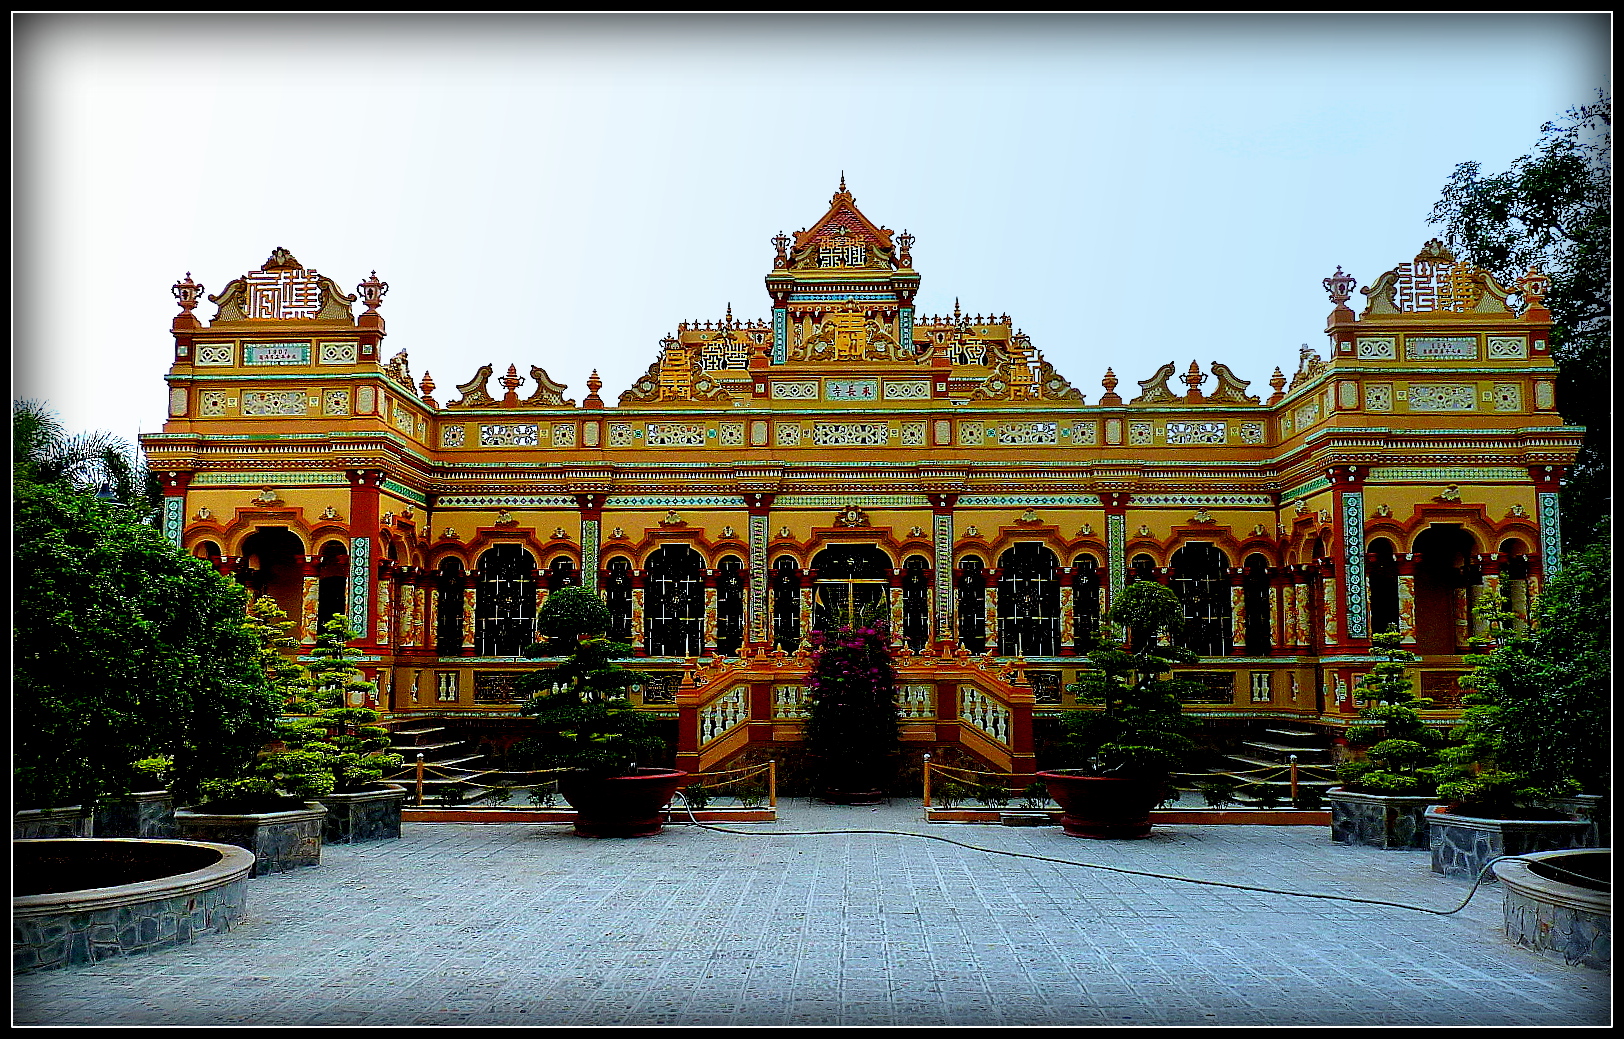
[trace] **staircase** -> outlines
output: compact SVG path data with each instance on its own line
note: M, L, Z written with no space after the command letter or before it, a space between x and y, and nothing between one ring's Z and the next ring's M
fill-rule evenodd
M1325 734L1314 731L1283 726L1265 728L1253 739L1243 740L1239 751L1225 756L1230 768L1215 770L1217 774L1233 776L1247 784L1234 795L1243 805L1260 806L1271 801L1284 806L1291 805L1290 761L1294 755L1300 768L1298 788L1317 788L1321 794L1338 783L1328 774L1332 759ZM1259 796L1266 788L1272 796ZM1260 769L1270 770L1259 774Z
M452 737L448 728L440 723L441 719L408 718L384 721L379 723L390 729L391 749L403 757L404 765L400 772L385 779L406 787L409 793L407 805L415 804L417 755L422 754L426 766L423 782L423 802L425 806L439 806L469 802L484 794L483 788L470 785L470 781L488 785L499 772L486 764L484 755L472 751L467 741ZM439 774L438 770L450 770L452 778Z

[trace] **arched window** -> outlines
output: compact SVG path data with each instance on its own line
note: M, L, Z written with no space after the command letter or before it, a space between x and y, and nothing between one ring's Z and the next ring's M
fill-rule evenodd
M1373 633L1400 630L1400 623L1398 568L1393 543L1384 537L1371 542L1367 558L1367 566L1371 627Z
M836 630L850 619L859 618L865 610L872 611L879 608L881 618L888 617L883 607L889 584L890 560L880 549L871 545L837 545L824 550L812 559L812 569L816 572L813 611L813 629L821 631Z
M1268 656L1272 647L1272 615L1270 597L1271 578L1267 559L1260 554L1253 554L1246 558L1243 580L1243 597L1245 628L1245 652L1251 656Z
M246 538L241 547L241 559L237 572L238 581L247 587L252 597L271 596L291 619L301 617L303 604L303 545L299 537L284 527L261 527Z
M915 555L904 560L901 582L902 588L902 639L915 653L922 652L929 640L931 571L929 562L923 556Z
M632 620L633 594L633 582L631 561L623 556L615 556L607 562L605 584L605 599L610 613L609 638L626 643L633 641Z
M716 575L716 652L721 655L737 655L744 637L744 622L745 576L741 559L736 556L728 555L719 562Z
M1457 617L1465 621L1467 587L1475 581L1469 567L1470 557L1475 551L1475 541L1457 524L1434 524L1417 536L1414 542L1415 562L1415 604L1416 652L1420 654L1453 654L1463 650L1457 639L1465 625L1456 626Z
M558 556L550 564L546 577L547 586L549 593L558 591L567 587L579 587L581 582L573 560L566 556Z
M475 642L476 654L482 656L520 656L534 641L534 626L536 603L535 558L519 544L496 545L482 554L478 561L478 580L476 588L476 621Z
M986 576L983 562L978 556L968 555L960 561L955 587L959 634L959 641L963 647L973 653L983 653L986 646L985 599Z
M459 656L462 651L464 632L465 573L461 561L455 558L448 558L441 563L437 571L437 602L435 632L436 652L441 656Z
M325 624L330 617L346 613L348 577L348 556L346 547L339 541L328 541L322 547L317 568L318 592L318 624Z
M800 624L800 572L796 559L786 555L775 560L771 572L773 645L787 653L792 653L798 648L801 639Z
M1057 655L1059 646L1060 593L1058 558L1046 547L1037 543L1018 543L999 557L998 611L998 652L1003 655L1040 656Z
M1228 655L1232 645L1232 615L1226 557L1214 545L1196 542L1188 544L1174 553L1170 561L1173 571L1171 586L1183 605L1184 625L1176 640L1179 645L1205 656Z
M1135 555L1131 561L1128 578L1130 583L1142 580L1151 581L1156 580L1154 559L1147 554Z
M704 571L703 559L696 551L686 545L668 545L650 554L645 569L645 647L650 656L699 656L703 651Z
M1086 649L1093 635L1098 631L1101 617L1101 575L1097 560L1091 555L1082 555L1076 558L1073 567L1073 597L1074 625L1077 649L1082 650Z

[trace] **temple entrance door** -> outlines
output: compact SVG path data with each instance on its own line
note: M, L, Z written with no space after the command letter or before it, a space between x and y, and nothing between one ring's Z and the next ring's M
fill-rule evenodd
M812 559L812 568L816 573L813 602L813 630L832 631L858 617L865 608L871 609L886 602L891 564L889 558L874 545L842 545L825 549ZM888 608L879 606L880 617L888 619Z

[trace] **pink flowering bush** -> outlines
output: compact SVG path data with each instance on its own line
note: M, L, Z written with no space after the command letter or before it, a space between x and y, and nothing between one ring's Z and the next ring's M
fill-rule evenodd
M900 742L895 670L889 650L891 638L886 623L859 620L834 630L812 632L810 639L813 655L807 692L810 703L804 734L816 789L832 799L841 800L841 795L885 791L894 777Z

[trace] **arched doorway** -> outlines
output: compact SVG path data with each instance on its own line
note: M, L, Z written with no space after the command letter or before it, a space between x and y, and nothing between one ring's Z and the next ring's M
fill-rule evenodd
M1463 651L1458 638L1466 631L1466 625L1457 622L1465 619L1467 587L1475 582L1470 567L1470 558L1477 550L1473 538L1457 524L1434 524L1418 535L1413 542L1415 557L1415 624L1416 652L1422 655L1454 654Z
M704 583L704 562L698 552L686 545L667 545L649 555L645 568L645 645L647 654L653 656L697 657L703 653Z
M242 542L236 578L249 590L251 597L270 596L290 618L296 620L302 615L303 593L303 542L286 527L260 527Z
M813 612L813 630L832 631L867 611L878 610L882 619L889 616L882 606L886 601L891 560L874 545L839 545L826 548L812 559L812 568L815 573Z

